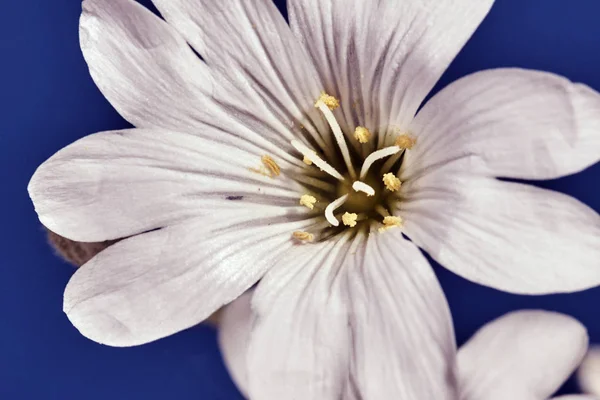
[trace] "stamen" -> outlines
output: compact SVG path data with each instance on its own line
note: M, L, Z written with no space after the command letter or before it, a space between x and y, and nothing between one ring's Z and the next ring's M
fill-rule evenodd
M337 199L328 205L325 210L325 216L327 220L331 225L335 226L339 226L339 222L335 217L333 213L336 209L342 206L346 201L348 197L348 194L346 194Z
M381 169L381 173L384 174L390 171L393 166L400 158L404 152L406 150L402 149L401 150L401 151L397 153L392 156L386 161Z
M340 103L338 99L322 91L321 95L315 104L315 107L318 107L318 103L321 102L325 104L330 110L334 110L340 106Z
M350 213L346 212L342 217L342 221L344 225L351 227L351 228L356 226L357 225L357 221L358 215L355 213Z
M382 206L380 205L376 205L374 209L376 212L380 214L384 218L390 215L388 211Z
M306 165L310 165L309 166L313 164L313 163L308 157L304 156L303 161Z
M366 196L373 196L375 195L375 191L372 187L365 183L360 181L355 181L352 186L353 189L358 192L362 192L366 194L368 195Z
M291 235L296 239L302 241L312 242L314 239L314 235L310 233L302 231L296 231Z
M299 201L300 204L310 209L314 209L314 206L317 201L317 199L313 196L306 194L302 195Z
M306 146L300 142L296 140L292 140L291 143L294 148L302 154L305 158L309 158L313 163L323 171L336 178L341 181L344 181L345 179L341 174L321 158L317 155L315 151L310 149Z
M396 227L400 227L402 224L402 218L397 216L386 216L383 221L384 226L378 229L380 233L384 232L389 229Z
M356 140L362 144L364 144L368 142L371 136L371 133L367 128L359 126L355 130L354 136Z
M392 192L394 192L400 189L402 182L392 173L387 173L383 175L383 182L388 190Z
M413 147L416 143L416 138L410 135L406 134L403 134L398 136L395 142L395 145L400 147L404 149L412 149Z
M331 107L330 107L323 101L319 99L316 103L315 106L320 109L323 114L327 120L331 128L333 133L341 152L349 172L350 176L354 179L356 178L356 172L354 168L348 147L343 133L334 115L331 111Z
M261 157L261 160L264 166L270 171L270 175L271 177L280 175L281 170L277 163L270 156L266 155L265 155Z
M400 147L396 146L391 146L374 152L369 155L365 160L362 166L360 174L360 179L364 179L367 174L369 169L375 161L395 154L400 151Z

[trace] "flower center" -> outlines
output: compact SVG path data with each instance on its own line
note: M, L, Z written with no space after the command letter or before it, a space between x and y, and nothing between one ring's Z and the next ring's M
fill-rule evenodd
M379 232L401 225L401 217L389 215L389 204L398 200L397 193L402 183L394 171L398 172L404 150L414 147L415 139L408 135L399 135L394 145L367 152L375 146L371 141L372 134L368 127L356 126L353 136L345 136L333 112L341 103L333 96L323 93L314 106L320 110L331 128L337 147L334 151L325 151L329 158L313 149L310 143L297 140L291 140L292 146L300 153L307 168L317 168L324 173L318 179L336 189L304 194L299 199L300 204L315 212L323 213L328 225L321 232L294 232L292 237L305 242L331 236L322 232L333 230L332 234L344 229L357 229L368 228L374 220L380 225ZM356 140L350 147L347 138ZM334 158L331 154L339 156Z

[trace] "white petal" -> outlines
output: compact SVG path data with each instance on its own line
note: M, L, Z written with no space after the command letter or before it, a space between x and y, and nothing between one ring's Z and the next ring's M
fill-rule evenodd
M542 400L553 394L570 375L584 356L588 342L586 330L579 322L568 316L556 313L540 311L521 311L508 314L488 324L479 330L458 352L458 360L461 394L461 400L522 400L537 399Z
M221 306L230 302L250 287L287 251L295 245L290 239L292 231L306 229L306 222L287 222L285 217L274 214L268 226L253 226L251 212L228 213L225 219L207 216L123 240L100 253L76 272L66 288L64 298L64 312L83 335L97 342L113 346L131 346L146 343L172 334L201 322Z
M346 384L348 375L349 341L350 330L348 325L347 296L343 291L342 269L362 262L363 250L352 246L344 239L332 240L306 246L306 254L300 254L294 249L262 279L254 295L253 304L257 317L251 338L248 356L249 390L251 399L313 399L332 400L339 399Z
M218 335L219 345L227 368L234 382L242 394L247 398L248 386L248 374L246 361L253 319L251 307L251 303L253 291L251 289L225 307L221 313L218 329Z
M342 97L343 129L353 131L358 124L373 129L395 125L402 129L407 127L421 103L453 59L481 22L493 4L493 0L413 0L391 1L337 0L289 0L290 24L309 50L328 92Z
M220 131L207 129L204 134L212 140L195 135L180 133L134 129L94 134L80 140L60 151L39 167L32 178L28 188L41 222L51 230L73 240L93 242L119 238L162 227L193 216L243 207L258 212L262 204L274 206L291 206L290 213L296 208L301 188L286 173L300 168L276 158L284 173L273 180L249 169L262 167L260 151L241 142L235 147L224 142Z
M104 95L123 117L137 127L188 128L192 129L198 125L198 121L208 121L213 106L206 95L213 89L207 66L195 55L181 36L163 21L139 4L131 0L84 0L80 23L80 41L83 54L88 64L92 78Z
M600 396L600 347L594 345L589 351L581 365L577 373L577 378L580 386L583 392L595 395L596 396Z
M219 87L215 87L215 95L219 101L237 115L249 114L252 121L263 125L263 129L273 133L274 137L284 138L288 143L293 138L309 131L318 137L329 130L314 106L323 88L304 48L293 35L287 23L271 0L230 0L226 2L210 0L152 0L165 19L179 30L193 47L202 55L219 81Z
M410 129L417 138L417 144L406 156L403 168L405 179L424 173L461 158L473 158L470 171L485 175L531 179L549 179L578 172L600 160L600 95L587 86L573 83L554 74L516 69L497 69L472 74L452 84L435 96L419 113Z
M550 399L553 400L599 400L598 397L593 396L589 395L566 395L564 396L554 397Z
M348 265L349 295L351 306L350 325L353 331L353 342L354 354L352 370L363 399L456 399L454 367L455 363L455 339L449 310L443 292L431 268L416 246L402 238L399 233L391 230L380 234L372 233L369 237L363 265Z
M484 177L470 176L465 173L445 173L441 170L414 181L405 182L401 188L404 199L396 212L403 217L406 234L441 264L461 276L478 283L509 292L535 294L577 291L600 285L600 216L593 210L571 197L555 192L517 183L504 182Z

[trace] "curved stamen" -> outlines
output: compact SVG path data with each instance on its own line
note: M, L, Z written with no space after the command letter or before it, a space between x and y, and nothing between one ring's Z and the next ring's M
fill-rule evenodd
M311 161L322 170L332 176L341 181L345 180L343 176L334 168L317 155L315 152L300 142L296 140L292 140L291 143L293 147L303 155L303 156Z
M348 194L347 194L340 197L328 205L325 210L325 216L327 220L331 225L335 226L339 226L339 222L335 217L333 213L336 209L342 206L346 201L348 197Z
M362 166L360 174L360 179L364 179L367 174L369 169L375 161L393 155L397 153L401 150L399 146L390 146L374 152L369 155L365 160Z
M372 187L365 183L360 181L355 181L352 186L353 189L358 192L362 192L366 194L368 195L366 196L373 196L375 195L375 191Z
M332 130L342 154L350 175L352 179L356 179L356 172L353 165L349 150L346 143L344 135L334 115L330 109L322 100L318 100L315 105L323 114L327 120Z

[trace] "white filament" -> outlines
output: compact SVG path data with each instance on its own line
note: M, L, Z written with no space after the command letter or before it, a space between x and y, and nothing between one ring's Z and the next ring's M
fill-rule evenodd
M404 149L401 149L401 151L395 154L386 161L383 166L381 172L382 175L388 173L391 169L393 165L397 162L404 152Z
M346 143L344 135L334 115L327 105L320 99L316 104L316 105L321 111L327 120L332 130L343 157L348 169L348 171L352 179L356 179L356 172L353 165L349 150Z
M390 146L374 152L369 155L365 160L362 166L360 174L360 179L364 179L367 174L369 169L375 161L393 155L397 153L401 150L399 146Z
M337 199L328 205L325 210L325 216L327 220L331 225L335 226L339 226L339 221L335 218L334 214L333 214L335 210L343 205L346 201L348 197L348 194L346 194Z
M334 168L321 158L312 150L300 142L296 140L292 140L291 143L294 148L300 152L303 156L307 158L311 161L318 167L325 172L332 176L341 181L345 180L343 176Z
M375 211L381 215L381 216L385 218L385 217L390 216L390 213L385 208L380 205L376 205L375 207Z
M358 192L362 192L366 194L368 195L366 196L373 196L375 195L375 191L372 187L365 183L360 181L355 181L352 186L353 189Z

